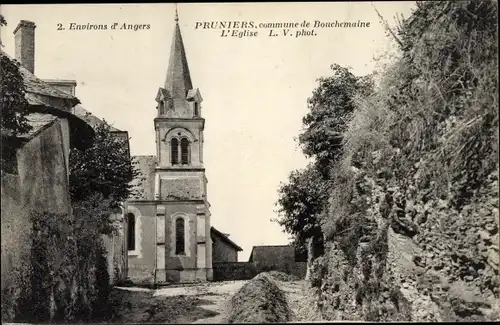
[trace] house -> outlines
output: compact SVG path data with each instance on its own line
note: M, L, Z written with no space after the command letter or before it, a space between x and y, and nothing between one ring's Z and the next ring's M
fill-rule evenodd
M28 123L32 126L32 130L26 134L15 136L2 132L2 146L14 147L14 153L9 158L15 168L7 173L2 170L1 185L1 221L2 289L7 286L16 287L19 273L25 271L30 259L31 235L31 212L35 211L47 213L72 215L70 203L69 188L69 154L70 148L86 149L92 144L94 133L92 128L85 121L71 113L71 109L80 102L76 97L52 87L34 75L34 23L22 20L15 30L15 57L22 65L19 69L26 87L25 97L29 105ZM0 55L10 58L6 53L0 50Z
M243 249L236 244L229 238L229 234L222 233L215 228L211 226L212 251L212 263L229 262L238 262L238 253Z
M14 141L19 143L16 157L12 157L18 166L18 173L15 177L11 175L6 175L2 186L9 186L16 182L12 189L10 198L23 194L26 200L33 200L33 204L26 202L28 208L36 204L38 210L43 210L49 212L63 212L63 207L71 213L68 191L69 187L68 181L56 180L54 176L69 175L69 148L85 149L91 146L94 133L93 128L103 122L86 110L75 96L76 80L64 80L40 79L34 75L35 61L34 57L35 49L35 23L27 21L21 21L15 31L15 57L21 64L20 71L23 77L26 88L26 98L30 104L29 109L31 113L27 116L29 123L33 128L30 132L16 139L9 139L2 136L2 142ZM107 249L108 271L112 283L126 278L126 251L123 245L123 226L121 232L102 238ZM112 127L111 132L117 138L126 139L127 154L130 154L128 139L128 133ZM42 157L38 159L33 153L25 154L33 147L40 146ZM50 163L58 165L58 156L64 156L65 168L47 165ZM50 151L47 146L56 146L63 140L64 150L56 154L57 147ZM123 223L123 210L117 214L110 216ZM8 216L9 207L2 206L2 226L4 222L4 215ZM47 144L47 134L51 134L50 139L55 143ZM19 201L13 200L11 204L20 205ZM45 199L45 205L38 202ZM54 139L61 134L61 139ZM37 165L41 168L32 168ZM2 227L2 232L7 228ZM2 51L2 55L8 55ZM50 181L50 185L45 184Z
M108 273L110 277L110 282L115 283L126 280L127 274L127 256L126 249L124 245L124 240L123 209L111 216L118 227L118 231L109 235L102 235L103 242L107 252ZM78 104L71 108L71 112L86 122L94 129L104 123L104 121L91 113L80 104ZM74 96L77 93L75 89L77 85L76 80L44 79L47 84L63 92ZM120 130L110 124L109 129L111 136L117 139L122 140L126 147L126 155L130 156L129 132Z
M295 250L293 246L289 245L277 245L273 246L255 246L253 247L249 258L249 262L255 263L259 268L266 269L286 270L287 271L292 269L292 267L295 263Z
M135 192L125 204L128 259L128 276L131 282L157 284L176 282L207 281L213 278L210 215L210 206L207 196L207 182L203 158L204 133L205 121L203 117L201 104L202 98L198 89L193 87L186 54L180 29L176 15L168 68L164 85L158 89L156 97L157 107L157 117L153 120L156 133L156 156L135 156L141 175L133 182Z

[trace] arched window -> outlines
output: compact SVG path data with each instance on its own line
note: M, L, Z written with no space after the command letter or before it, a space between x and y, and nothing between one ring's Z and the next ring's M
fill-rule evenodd
M176 255L185 255L185 234L184 232L185 228L184 219L182 218L177 218L175 222L175 233L176 237L175 252Z
M189 164L189 141L187 138L183 138L181 141L181 156L182 164Z
M175 165L179 163L179 157L178 148L179 142L177 138L172 138L171 141L171 161L172 165Z
M128 250L130 251L134 251L136 247L135 246L135 224L136 222L134 214L128 212L127 217L127 242Z

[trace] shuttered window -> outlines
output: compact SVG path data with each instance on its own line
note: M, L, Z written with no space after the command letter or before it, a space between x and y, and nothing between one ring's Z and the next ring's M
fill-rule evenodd
M179 152L178 154L179 146L179 142L177 138L173 138L172 140L171 138L171 161L172 165L177 165L179 162Z

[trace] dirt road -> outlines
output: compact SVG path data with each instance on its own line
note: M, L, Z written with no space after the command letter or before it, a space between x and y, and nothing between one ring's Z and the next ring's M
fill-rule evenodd
M143 322L154 323L182 323L186 324L223 323L225 317L226 305L229 300L247 281L226 281L186 285L170 286L156 290L139 288L115 288L113 296L115 308L112 322L119 323L139 323ZM292 322L316 321L320 319L303 281L296 281L284 282L278 281L281 288L285 293L292 313Z
M171 286L154 290L150 289L132 288L116 288L113 294L115 309L115 315L111 321L119 323L138 323L142 322L155 323L182 323L186 324L197 323L221 323L225 315L225 309L226 303L231 296L244 285L245 281L229 281L225 282L217 282L176 286Z

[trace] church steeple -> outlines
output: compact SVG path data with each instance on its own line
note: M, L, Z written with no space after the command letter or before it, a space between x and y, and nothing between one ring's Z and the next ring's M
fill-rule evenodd
M172 42L169 62L165 84L165 89L171 92L171 93L174 98L179 97L186 98L187 92L193 88L184 46L178 21L178 14L176 8L175 19L175 24Z
M184 45L179 25L178 11L176 7L175 16L175 23L173 36L171 45L170 54L164 88L160 88L157 98L159 105L159 116L180 117L187 118L200 116L199 107L202 100L198 90L193 88Z

